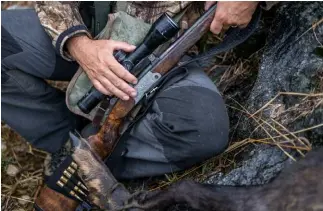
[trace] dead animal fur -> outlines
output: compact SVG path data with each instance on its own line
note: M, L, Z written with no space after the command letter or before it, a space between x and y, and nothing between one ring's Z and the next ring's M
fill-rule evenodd
M318 211L323 211L323 182L322 178L323 172L323 147L322 149L311 152L303 159L283 170L279 176L270 183L262 186L250 186L242 187L222 186L203 184L191 181L182 181L175 184L164 190L160 190L152 192L147 192L136 195L133 199L132 204L129 204L128 207L134 206L146 210L165 210L175 204L186 204L196 210L221 211L303 211L307 210Z

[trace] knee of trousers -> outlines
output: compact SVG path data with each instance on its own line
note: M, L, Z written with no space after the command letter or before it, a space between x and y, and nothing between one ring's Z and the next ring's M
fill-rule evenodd
M162 92L157 98L154 104L153 108L155 116L151 121L151 125L154 135L163 148L164 154L167 160L182 169L211 157L219 154L225 150L228 144L229 121L224 102L221 96L217 91L201 86L195 84L186 86L175 86Z
M57 61L55 51L52 46L50 38L39 23L39 20L34 10L19 10L13 11L6 10L1 16L3 21L1 27L2 32L1 35L1 67L2 71L15 70L21 70L24 72L38 77L47 79L51 77L55 69Z
M34 146L49 152L54 152L60 148L65 143L68 138L68 132L70 129L70 125L69 118L70 114L65 104L65 97L64 93L48 85L44 80L18 70L10 70L2 72L1 94L2 116L2 120Z
M46 95L49 93L51 93L53 88L51 87L42 79L29 74L19 70L10 70L5 67L2 67L1 73L2 75L1 80L2 94L9 95L13 95L11 94L17 95L21 94L22 95L26 95L26 94L33 98Z

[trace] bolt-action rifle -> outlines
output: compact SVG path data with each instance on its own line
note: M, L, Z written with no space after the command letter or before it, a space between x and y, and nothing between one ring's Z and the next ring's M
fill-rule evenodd
M72 157L79 167L77 173L82 175L82 179L90 192L95 190L99 196L93 200L93 196L90 201L102 209L106 209L113 210L113 207L107 205L117 200L120 206L120 200L125 199L131 195L122 185L119 185L109 170L102 161L110 155L117 144L122 133L119 129L123 127L124 119L141 101L146 94L154 90L165 74L174 68L185 65L193 61L201 64L212 63L213 59L216 54L224 52L238 45L246 40L254 31L258 23L260 16L260 8L256 11L253 18L246 29L231 28L221 43L209 51L196 57L189 61L178 63L182 57L209 29L215 13L216 4L207 11L187 30L164 52L160 56L150 55L150 64L143 69L137 76L139 82L134 87L137 91L137 96L126 101L117 99L103 125L98 133L89 137L86 142L79 140L74 136L72 138L75 144L82 147L76 147L76 150ZM76 210L81 201L66 199L65 195L52 193L52 190L45 189L43 193L36 202L43 211ZM107 195L104 191L110 189L116 185L117 188L108 196L111 198L101 197ZM88 159L82 158L85 154L89 154L89 151L95 151L91 155L94 159ZM46 203L47 197L47 193L54 198L48 199L51 203ZM91 164L90 160L97 163ZM104 176L101 176L103 171L105 171ZM101 185L97 186L98 180ZM100 166L103 168L96 168ZM55 207L50 206L55 205Z
M145 95L155 88L165 74L174 68L185 65L193 61L201 63L212 63L212 58L217 54L231 49L246 40L253 32L257 25L260 16L259 7L248 27L244 29L232 28L221 43L209 51L181 64L179 62L183 55L208 31L214 16L216 5L214 5L207 11L186 31L164 52L158 57L150 56L151 64L140 73L138 78L139 80L138 84L134 87L138 92L137 96L126 101L118 99L108 116L100 130L97 134L89 137L88 140L91 145L100 156L100 157L105 158L110 155L117 143L120 136L119 130L123 123L124 119L131 111L142 99Z

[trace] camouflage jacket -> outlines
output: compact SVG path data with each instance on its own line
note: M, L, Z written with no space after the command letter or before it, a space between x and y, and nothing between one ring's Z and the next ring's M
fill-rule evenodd
M90 37L92 36L84 24L81 16L79 12L79 2L69 2L47 1L41 2L36 0L35 8L41 24L52 39L53 46L58 54L68 61L72 61L73 59L68 53L64 47L67 40L72 37L80 34L84 34ZM141 19L149 23L154 22L159 16L165 12L172 16L180 12L185 8L189 6L185 14L180 23L182 30L186 29L200 16L204 3L202 2L176 1L154 1L150 2L147 1L143 2L126 2L125 11L130 15ZM272 5L272 3L267 3L266 7L269 9ZM117 12L117 8L116 6L113 12Z

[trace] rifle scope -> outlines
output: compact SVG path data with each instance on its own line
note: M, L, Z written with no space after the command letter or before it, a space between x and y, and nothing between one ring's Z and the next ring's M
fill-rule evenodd
M172 38L180 29L177 23L170 18L165 12L164 14L157 19L151 27L144 40L134 51L128 54L120 50L114 53L114 56L119 63L126 69L130 72L135 65L144 58L149 55L159 46ZM112 98L101 93L93 86L78 102L77 104L81 111L87 114L90 113L93 108L98 104L106 97Z

